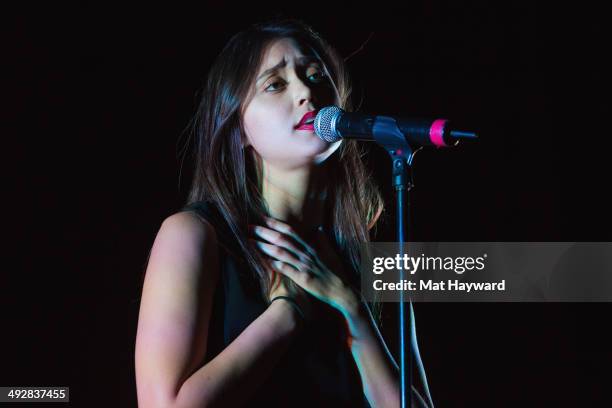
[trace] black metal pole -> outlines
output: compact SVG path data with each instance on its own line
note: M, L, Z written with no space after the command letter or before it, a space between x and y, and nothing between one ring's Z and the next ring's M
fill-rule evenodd
M410 343L411 339L410 332L412 325L410 321L410 314L407 307L406 298L403 290L400 291L399 314L399 327L400 367L401 408L412 407L412 354L410 348ZM407 193L410 186L408 179L408 160L401 155L393 159L393 183L396 194L396 201L397 205L396 210L396 238L398 245L398 253L402 259L403 257L406 228L405 220L407 211L406 201L408 197ZM400 283L404 281L404 270L400 267L399 272Z

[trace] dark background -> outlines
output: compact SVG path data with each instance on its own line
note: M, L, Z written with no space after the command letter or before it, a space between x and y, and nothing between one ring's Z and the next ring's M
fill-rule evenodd
M0 386L70 386L72 406L135 406L134 347L142 275L150 247L162 220L182 207L190 181L190 162L182 163L183 132L194 111L197 92L212 61L232 34L254 22L274 16L298 17L313 25L345 58L364 45L347 62L354 81L354 95L363 112L449 118L459 126L479 133L480 141L451 150L422 150L414 159L415 188L411 191L409 238L418 241L611 241L608 169L609 108L604 61L609 50L603 10L582 2L560 10L558 6L511 2L445 2L429 0L394 6L377 3L332 8L318 2L289 5L240 5L135 9L98 7L31 9L5 13L2 26L4 79L3 93L4 159L4 264L0 282L2 335ZM437 407L605 406L611 360L610 304L438 304L415 304L419 343ZM372 145L367 160L389 203L377 240L393 240L394 209L387 158L381 149ZM386 304L383 333L396 354L395 304Z

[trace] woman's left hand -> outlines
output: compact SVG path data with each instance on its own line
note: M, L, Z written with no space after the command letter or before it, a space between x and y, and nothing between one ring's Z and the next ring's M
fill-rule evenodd
M323 264L315 250L296 234L292 227L280 221L266 217L268 228L256 225L253 232L268 242L256 241L259 248L266 254L276 260L271 264L277 271L286 276L306 291L320 300L339 310L343 314L350 314L359 302L358 297L354 290L339 277Z

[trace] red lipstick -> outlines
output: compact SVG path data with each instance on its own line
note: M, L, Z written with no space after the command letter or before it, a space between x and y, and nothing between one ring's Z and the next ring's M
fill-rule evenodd
M314 119L319 111L314 110L316 111L311 111L306 113L301 119L300 121L295 127L296 130L314 130Z

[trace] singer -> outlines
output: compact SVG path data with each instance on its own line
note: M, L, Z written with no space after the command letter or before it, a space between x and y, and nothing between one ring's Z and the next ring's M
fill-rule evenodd
M357 140L340 140L330 144L316 136L312 123L319 109L332 104L351 112L349 82L342 58L308 25L292 19L254 25L231 38L211 67L192 126L194 171L192 185L185 207L163 220L150 252L142 292L136 340L135 361L138 404L142 407L232 407L236 406L293 407L398 407L400 403L399 370L378 329L380 303L370 305L359 295L359 245L370 240L370 232L383 211L382 197L363 165ZM413 407L429 407L413 386Z

